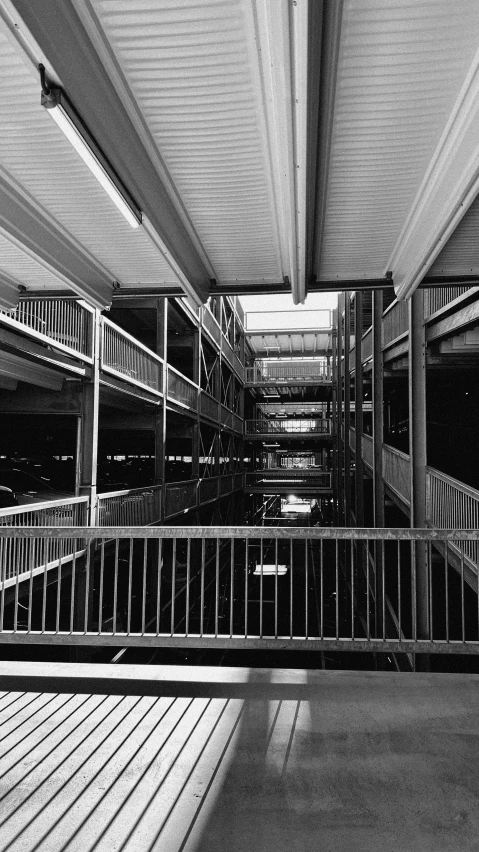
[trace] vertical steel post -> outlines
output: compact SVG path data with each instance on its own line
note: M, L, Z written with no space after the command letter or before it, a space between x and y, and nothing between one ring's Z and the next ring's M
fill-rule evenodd
M344 417L343 421L344 425L343 455L344 461L344 502L345 522L346 526L351 526L352 521L351 514L351 461L350 438L350 386L351 382L350 369L350 343L351 325L350 321L351 307L350 291L346 291L344 299Z
M167 323L168 301L166 297L159 297L157 301L157 322L156 345L156 354L163 359L163 371L162 384L163 396L161 408L157 413L155 419L155 484L162 485L161 504L161 516L159 520L163 521L165 516L166 480L165 472L166 464L165 460L166 438L166 404L165 406L167 375Z
M409 444L410 466L410 524L411 528L424 528L426 524L426 400L426 348L424 318L424 291L417 289L409 302L409 351L408 356L409 378ZM417 541L413 547L412 555L416 594L416 626L418 639L430 639L429 587L427 543ZM426 658L417 660L423 669L427 662Z
M382 347L382 330L383 296L382 290L375 290L372 295L373 301L372 331L373 339L372 380L373 428L373 488L374 510L374 527L383 529L385 525L384 504L383 451L384 422L383 405L384 390L383 385L384 377ZM384 574L383 549L380 542L374 542L374 578L375 624L376 636L383 635L382 610L381 603L384 584Z
M340 498L340 490L338 470L338 462L340 431L341 425L338 404L339 370L338 372L339 353L338 345L339 323L339 313L337 309L334 310L332 341L332 400L331 407L333 431L334 436L333 443L333 493L334 505L333 522L335 526L339 525L338 511Z
M79 491L81 496L88 496L90 500L88 522L90 526L95 526L97 518L97 467L99 420L99 388L100 366L100 329L101 317L99 309L95 309L92 319L93 328L92 333L92 348L93 360L91 377L83 382L82 389L82 407L80 449L80 480Z
M355 502L356 526L364 527L364 491L363 484L364 470L362 454L363 414L363 373L361 344L363 315L363 292L358 290L355 294L355 475L356 479Z

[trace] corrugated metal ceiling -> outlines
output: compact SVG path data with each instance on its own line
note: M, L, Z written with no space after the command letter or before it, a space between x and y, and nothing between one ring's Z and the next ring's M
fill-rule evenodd
M92 4L123 73L211 262L218 280L282 280L283 271L278 244L278 235L261 109L261 82L257 65L254 60L254 36L249 18L250 4L244 0L172 2L159 3L155 0L93 0Z
M378 277L384 274L403 224L478 46L479 4L474 0L452 3L447 0L345 0L335 100L331 157L321 262L317 274L320 279Z
M268 334L252 336L247 336L247 341L253 352L257 357L280 356L285 357L289 355L297 356L306 355L323 355L331 352L331 334L323 332L315 333L306 332L301 334Z
M443 275L448 276L472 274L479 275L479 199L476 199L467 212L444 248L428 271L428 275L435 276Z
M5 108L0 111L0 159L3 169L40 204L49 220L70 236L106 270L112 280L172 285L178 286L178 280L143 229L132 230L40 104L40 91L39 78L35 78L21 56L4 34L0 30L0 61L2 68L0 83L0 97ZM24 265L20 261L16 267L16 277L29 288L36 289L35 277L22 278ZM1 252L0 271L5 269L5 255ZM42 276L38 275L38 285L42 285Z

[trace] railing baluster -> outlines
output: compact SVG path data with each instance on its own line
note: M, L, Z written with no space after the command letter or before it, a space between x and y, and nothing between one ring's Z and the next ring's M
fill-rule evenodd
M320 623L320 638L323 639L324 637L324 570L324 560L323 545L323 541L321 538L320 543Z
M231 549L230 568L230 637L234 636L233 635L233 627L234 605L234 572L235 550L235 539L232 537L230 545Z
M260 539L260 591L259 614L259 636L262 637L263 635L263 539Z
M449 644L449 588L448 553L448 541L446 540L444 544L445 545L444 556L444 572L445 594L445 618L446 640ZM477 598L478 602L478 630L479 628L479 594Z
M384 540L381 540L380 544L381 554L381 559L382 581L381 585L382 599L382 615L383 637L384 642L386 638L386 592L385 587L386 583L385 556L385 547Z
M304 551L305 569L304 573L305 577L305 638L307 639L309 635L309 570L308 547L308 541L309 540L305 539L304 546Z
M400 543L401 542L397 541L397 577L398 611L398 638L401 639L402 637L402 612L401 589L401 574Z
M249 539L246 539L245 556L245 603L244 626L244 635L246 639L248 635L248 584L249 546Z
M355 605L354 580L354 558L353 539L350 542L350 566L351 588L351 636L353 640L355 637L355 627L354 623ZM360 545L360 542L357 542L358 546Z
M175 617L175 606L176 584L176 563L177 543L177 539L173 538L172 566L171 597L171 628L170 632L172 637L174 635Z
M99 597L99 603L98 630L99 636L102 632L103 624L103 607L104 585L104 573L105 551L105 541L101 539L100 552L100 574Z
M47 584L47 569L49 558L49 549L50 541L48 538L45 543L45 560L43 574L42 602L41 630L44 633L46 629L46 606Z
M219 607L219 569L220 547L220 539L217 537L216 544L215 574L215 637L219 636L218 635L218 629Z
M335 597L335 636L337 640L339 637L339 543L337 539L335 542L335 588L336 592Z
M119 539L116 539L115 543L114 566L114 577L113 600L113 634L115 635L117 632L117 619L118 597L118 580L119 558Z
M274 633L276 639L278 636L278 539L275 539L275 578L274 601Z
M204 630L204 604L205 582L205 569L206 547L206 541L203 537L201 544L201 572L200 605L200 636L203 636Z
M58 634L60 630L60 611L61 597L62 575L62 555L59 559L58 570L57 592L56 601L56 623L55 629Z
M142 586L142 601L141 618L142 616L141 631L142 635L146 634L145 633L146 627L146 590L147 568L147 550L148 540L146 537L143 542L143 563Z
M159 538L158 543L157 574L157 596L156 619L156 634L158 635L160 632L161 604L161 584L162 578L163 556L163 540Z
M293 582L294 576L293 553L293 539L291 536L290 541L290 604L290 639L294 638L293 637L293 597L294 591Z
M186 604L185 627L185 636L188 636L189 632L189 621L190 599L190 587L191 565L191 541L189 538L187 541L187 567L186 590Z

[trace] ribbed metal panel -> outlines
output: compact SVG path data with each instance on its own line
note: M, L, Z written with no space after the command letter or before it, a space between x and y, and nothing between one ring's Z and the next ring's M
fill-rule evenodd
M280 356L284 357L290 355L299 356L304 355L308 356L317 355L322 355L330 351L331 343L331 336L326 333L306 333L302 334L267 334L259 336L252 336L248 337L248 342L253 352L259 357Z
M40 103L40 85L12 45L0 30L0 61L2 68L0 83L0 96L3 107L0 113L0 161L3 167L45 210L47 214L72 236L109 271L112 279L145 285L151 282L177 284L178 280L142 228L133 231L67 141ZM0 269L5 268L1 255Z
M338 68L322 259L317 274L322 279L377 276L383 274L400 232L478 46L479 4L474 0L454 4L447 0L345 0Z
M261 82L251 59L252 35L249 29L246 0L185 0L181 2L149 0L93 0L93 6L123 73L196 230L220 280L282 280L275 233L275 218L268 181L264 136L259 118L258 92Z
M471 206L459 224L457 228L436 260L429 270L427 275L446 275L479 274L479 198Z
M42 265L11 242L0 232L0 277L2 273L8 278L33 290L40 289L65 289L66 284ZM10 297L11 302L11 291L9 287Z

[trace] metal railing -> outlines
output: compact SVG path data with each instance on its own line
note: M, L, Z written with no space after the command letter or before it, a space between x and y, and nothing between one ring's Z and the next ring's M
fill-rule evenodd
M86 524L89 501L89 497L79 497L0 509L0 529L9 529L43 527L78 527ZM3 569L2 582L8 583L15 577L32 573L34 577L46 565L50 567L61 557L65 559L74 552L71 539L56 538L46 560L45 540L41 539L36 542L32 539L26 537L8 536L0 539L0 565Z
M317 434L327 435L331 434L331 425L332 421L329 419L310 419L306 420L282 419L275 419L265 420L245 420L245 435L279 435L283 434L287 435L300 434L310 435Z
M117 491L99 494L97 500L97 521L100 526L145 526L159 522L161 518L161 499L162 485L157 485L140 488Z
M275 486L284 490L298 489L319 490L331 490L332 486L331 481L331 473L304 469L302 470L294 470L288 469L273 470L269 469L245 474L245 488L253 487L258 488Z
M426 511L427 523L436 528L444 528L479 529L479 492L459 481L435 469L428 467L426 471ZM479 564L479 550L477 541L471 541L464 544L464 551L466 558L477 568Z
M246 367L245 374L246 383L262 383L269 382L273 384L278 383L283 383L289 380L298 379L302 381L321 382L331 381L331 370L326 363L317 361L302 361L286 363L277 363L259 360L255 362L252 367Z
M5 586L5 560L2 564L2 586L0 598L0 642L167 647L219 647L228 648L445 653L479 653L479 614L476 599L465 581L464 571L451 568L448 557L452 543L458 552L463 566L465 545L479 541L479 531L442 530L251 527L174 527L62 529L0 527L0 539L4 548L21 539L43 553L44 564L58 563L38 585L16 579L13 590ZM74 553L68 572L57 554L64 548ZM97 542L96 552L88 545Z
M197 494L199 487L199 480L195 479L166 484L165 495L165 519L185 511L196 507L197 503Z
M361 342L361 358L363 363L367 361L372 358L373 350L373 341L372 328L369 328L362 337Z
M197 385L187 378L174 368L168 365L167 370L167 394L169 398L186 406L197 411L198 389Z
M156 394L160 394L163 389L163 360L149 349L103 316L101 322L101 368L127 382L144 387Z
M367 465L372 469L373 467L374 449L374 445L373 438L366 434L362 434L362 456Z
M220 402L212 397L204 391L202 389L200 396L200 410L201 414L210 418L215 421L218 421L219 417L220 406Z
M458 287L435 287L425 289L424 294L424 314L426 318L432 315L457 299L469 291L478 291L479 288L471 287Z
M42 342L49 344L62 351L88 362L92 361L92 329L94 310L84 302L64 299L38 299L28 298L20 301L16 308L7 310L0 310L0 321L9 326Z
M382 346L385 347L389 345L398 338L408 333L408 301L394 301L383 314L382 329Z
M410 478L410 459L408 455L388 445L383 445L382 457L383 461L383 476L384 480L394 492L408 504L410 501L410 491L411 487Z

